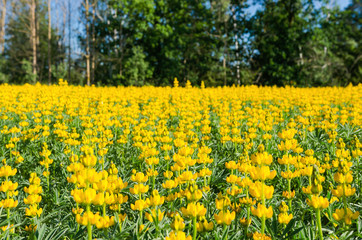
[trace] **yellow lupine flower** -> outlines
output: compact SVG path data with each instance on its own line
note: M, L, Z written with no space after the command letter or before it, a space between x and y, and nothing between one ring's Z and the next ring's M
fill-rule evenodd
M292 179L299 176L300 174L300 172L298 171L293 172L289 170L287 171L283 171L281 172L281 176L286 179Z
M174 220L171 225L171 228L176 231L176 232L181 231L185 228L184 219L177 213L174 218Z
M143 173L139 172L131 176L131 180L134 182L141 183L147 182L148 178L148 176L145 176Z
M149 157L151 158L148 158L144 161L149 165L157 165L159 162L159 158L153 157Z
M0 201L0 209L1 207L6 208L14 208L18 205L18 201L10 198L11 199L5 199Z
M83 192L82 199L82 203L86 204L90 204L96 199L97 195L96 190L92 188L89 188L84 191Z
M259 167L251 167L249 171L250 175L250 177L254 180L259 180L263 181L267 180L271 180L276 176L276 172L275 170L271 171L270 170L269 166L263 166Z
M181 208L181 211L184 216L189 217L200 217L205 216L207 210L206 209L202 204L198 203L192 203L194 202L187 204L187 208Z
M165 178L169 179L173 176L173 172L171 171L165 171L163 174Z
M262 192L263 186L261 185L264 185L264 197L267 199L271 199L273 195L274 191L274 187L272 186L265 185L264 183L260 182L256 182L250 186L249 189L249 193L255 198L259 200L262 198Z
M136 200L135 204L131 204L131 209L134 210L142 211L147 208L148 208L147 202L143 200Z
M231 184L235 184L241 181L241 177L237 176L233 174L232 174L226 178L226 182L230 183Z
M165 240L192 240L192 237L191 236L187 236L187 238L185 233L181 231L176 231L178 232L171 232L168 237L165 238Z
M0 187L0 191L5 192L11 191L15 191L17 189L18 185L18 183L17 182L13 183L12 181L6 181L2 182L2 183Z
M29 225L24 227L26 228L24 230L28 232L31 232L36 231L37 227L35 224L35 226L33 225Z
M31 194L33 195L30 195L25 198L24 199L24 203L28 205L39 204L37 203L41 202L42 197L41 196L36 194Z
M195 180L197 178L197 174L194 174L190 171L185 171L176 179L180 182L178 183L184 183L188 182L192 180Z
M146 199L146 202L148 206L158 206L163 204L165 200L165 197L159 195L158 191L157 190L153 190L152 195L151 197L150 195L150 197Z
M93 212L85 212L82 217L80 214L77 214L76 216L76 220L80 225L87 226L89 222L92 225L96 225L96 224L99 220L100 217L98 213L96 214L91 213Z
M267 218L271 218L273 214L273 210L271 206L268 208L264 205L259 203L257 206L257 208L251 207L251 213L256 216L260 218L264 217Z
M251 223L252 219L250 218L249 220L245 218L242 218L239 220L242 225L245 226L249 226Z
M10 230L10 232L13 233L15 232L14 224L9 225L11 226L6 225L1 227L0 229L4 232L8 230L9 228ZM35 228L36 230L36 227Z
M228 196L223 196L221 192L219 192L218 196L215 200L215 203L216 209L222 210L229 206L231 203L231 201Z
M102 206L105 202L104 194L102 193L97 193L95 197L94 198L93 200L92 198L92 204L100 206Z
M279 211L282 212L287 212L289 209L288 205L285 205L287 204L283 201L281 205L279 207Z
M107 190L108 188L108 184L109 184L107 180L108 179L104 179L102 180L97 183L93 185L93 188L98 191L103 192Z
M296 156L288 155L282 155L284 156L280 159L279 157L278 162L280 164L288 165L287 164L295 165L297 162L297 158Z
M343 173L337 172L334 175L334 180L338 183L342 184L345 183L349 184L353 181L353 177L351 173L349 171L348 173L344 175Z
M150 168L148 168L147 171L147 173L146 173L148 177L153 177L158 176L158 171Z
M96 190L91 188L89 188L85 190L80 189L76 189L72 190L71 194L76 202L82 204L92 204L95 200L97 196Z
M208 221L204 218L206 217L202 217L202 219L198 222L197 223L197 231L200 232L208 232L213 230L214 226L213 222L206 222Z
M128 201L128 197L127 195L117 194L116 196L116 200L115 200L118 204L122 204Z
M271 238L264 234L263 234L256 232L253 234L253 240L271 240Z
M2 166L0 169L0 177L4 177L15 176L16 172L17 174L17 170L15 167L14 170L11 166L5 165L7 166Z
M149 187L150 186L141 184L137 184L132 188L130 188L130 192L133 194L137 195L142 194L148 192L149 188Z
M114 225L115 223L115 221L114 216L108 217L110 216L103 216L105 217L100 217L98 218L96 223L95 224L98 229L100 229L109 228L109 227Z
M235 213L234 211L230 213L230 211L228 210L226 211L221 211L217 214L214 214L214 217L217 223L217 224L221 225L222 224L230 225L231 223L235 218Z
M157 219L158 222L162 221L164 214L165 213L160 211L162 210L158 209L158 210L153 209L152 208L151 213L146 212L145 216L150 222L154 222L154 219Z
M166 180L165 183L162 184L162 187L166 189L170 189L174 188L178 186L177 182L173 180Z
M281 224L288 224L293 217L293 215L291 214L289 214L285 212L281 213L278 216L278 222Z
M42 208L40 208L38 209L37 205L33 205L29 206L29 208L26 208L25 211L25 215L30 217L39 216L40 216L42 212Z
M358 218L359 214L359 212L357 211L353 213L351 209L347 208L347 212L346 214L344 209L336 209L336 212L332 215L335 220L338 221L343 221L348 225L350 225L352 222L352 220L356 220Z
M226 162L225 165L226 168L231 170L235 170L238 169L238 164L234 161L228 161L230 162Z
M212 172L210 169L206 168L202 169L198 172L198 177L200 177L211 176Z
M329 203L328 199L320 196L313 195L312 194L311 199L307 199L306 201L308 205L315 209L324 209L328 207L329 205Z
M288 191L283 191L282 196L283 194L283 197L289 200L289 199L293 199L295 196L295 190L294 190L290 192Z
M337 197L339 198L343 196L347 197L351 196L355 194L356 190L355 188L351 188L351 186L349 185L346 186L344 191L343 192L343 187L342 185L338 185L336 189L332 189L332 194Z
M260 165L270 165L272 163L273 159L272 155L266 152L260 152L255 154L254 153L251 157L251 160L253 164Z
M242 197L244 198L240 198L239 201L241 205L248 206L254 205L256 202L256 201L249 197Z

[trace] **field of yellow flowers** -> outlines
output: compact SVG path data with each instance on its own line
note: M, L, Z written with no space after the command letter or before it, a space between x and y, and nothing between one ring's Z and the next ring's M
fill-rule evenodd
M90 87L68 86L66 81L53 86L33 85L16 86L0 85L0 192L0 239L164 239L168 240L225 239L362 239L362 221L359 213L362 208L361 185L362 127L362 85L339 88L246 87L196 88L189 84L180 88L176 79L174 87Z

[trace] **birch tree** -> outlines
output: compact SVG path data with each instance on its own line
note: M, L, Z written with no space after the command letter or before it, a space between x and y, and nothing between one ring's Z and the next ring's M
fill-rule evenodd
M5 22L6 16L7 4L7 0L2 0L1 6L0 4L2 10L1 10L0 27L0 54L4 52L5 36Z

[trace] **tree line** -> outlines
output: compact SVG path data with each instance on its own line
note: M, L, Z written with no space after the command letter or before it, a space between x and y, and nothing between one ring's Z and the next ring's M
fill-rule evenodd
M346 9L341 9L329 0L316 1L310 0L257 0L253 2L260 7L251 15L247 0L82 0L78 8L72 9L73 0L0 0L0 83L18 84L39 82L53 84L60 78L66 79L72 84L82 84L138 86L147 85L166 86L171 84L176 76L182 86L188 80L194 85L200 85L202 80L206 86L239 85L255 84L259 85L296 86L343 86L362 82L362 57L361 42L362 38L361 15L362 4L357 0L353 0ZM72 45L71 39L76 39L76 46ZM55 7L57 16L55 24L54 17Z

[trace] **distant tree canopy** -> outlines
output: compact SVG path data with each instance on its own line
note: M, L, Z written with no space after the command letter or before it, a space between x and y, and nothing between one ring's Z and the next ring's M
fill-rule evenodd
M5 48L0 54L0 82L16 83L35 82L48 83L48 73L54 83L61 77L67 79L73 84L83 84L139 86L145 85L170 86L176 76L182 86L189 80L194 85L200 85L203 80L206 86L256 84L260 85L327 86L344 86L350 83L355 84L362 82L362 29L361 2L353 0L347 8L342 10L337 7L332 7L331 1L291 0L260 0L255 2L261 7L252 16L248 11L247 0L83 0L78 10L82 26L76 31L70 27L72 13L67 0L63 1L64 21L60 28L48 25L48 19L54 5L51 0L14 0L4 5L8 11L0 11L0 14L7 14L7 21L0 24L0 42ZM76 54L70 52L69 33L77 37L80 53ZM31 9L35 9L33 17Z

